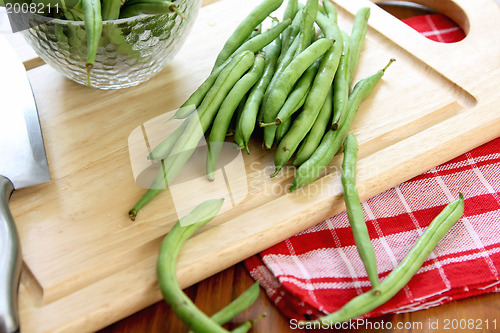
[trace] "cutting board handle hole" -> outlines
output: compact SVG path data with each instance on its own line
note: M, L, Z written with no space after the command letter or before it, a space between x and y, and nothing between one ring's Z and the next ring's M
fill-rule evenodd
M409 23L414 20L420 20L421 25L414 21L411 25L426 37L432 40L439 42L447 43L447 34L453 34L453 40L455 41L464 39L469 31L469 21L465 12L461 7L451 0L443 0L439 1L427 0L416 0L412 1L404 0L391 1L387 0L371 0L387 12L404 22ZM425 33L429 26L433 26L433 32L429 33ZM419 16L430 15L426 18L427 22L423 22ZM435 33L436 30L441 32Z

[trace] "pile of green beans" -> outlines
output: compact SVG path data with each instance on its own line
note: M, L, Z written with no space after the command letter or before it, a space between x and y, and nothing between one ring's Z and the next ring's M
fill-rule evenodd
M182 290L179 284L176 276L177 258L186 240L190 238L197 230L209 222L218 214L223 203L223 199L216 199L206 201L197 206L188 214L180 219L172 228L162 241L157 261L157 275L159 286L165 301L176 315L188 326L195 332L200 333L210 332L219 333L229 332L221 326L229 321L234 317L253 304L259 295L260 289L259 284L255 283L237 298L224 308L211 317L209 317L200 310ZM245 322L232 331L238 333L246 333L252 326L254 320Z
M378 80L368 79L362 80L352 92L350 88L354 70L363 46L370 10L362 7L356 14L351 34L340 29L337 23L337 10L330 1L306 0L304 5L295 0L288 0L281 21L272 14L283 5L283 0L262 0L237 27L225 43L217 57L210 73L205 80L177 110L172 119L183 119L182 124L150 152L148 159L162 161L164 166L159 170L151 189L142 196L128 213L132 220L142 208L168 186L193 153L199 139L208 137L208 149L206 166L207 178L213 180L222 145L230 132L239 147L250 153L249 144L251 137L262 138L262 147L267 150L277 147L274 152L275 168L272 178L289 162L298 167L291 191L313 181L319 176L319 172L330 163L350 129L361 100L372 90ZM194 129L202 127L204 133L194 133ZM267 19L272 20L268 29L265 24ZM126 0L135 3L146 0ZM246 60L239 64L243 56Z
M362 101L369 96L395 59L390 59L386 66L372 75L360 80L351 88L356 65L362 50L370 14L369 8L361 8L356 14L351 34L340 29L337 23L337 10L330 1L309 0L303 5L296 0L288 0L281 23L272 13L282 5L283 0L263 0L240 24L226 42L218 56L208 77L177 111L172 119L183 119L183 123L151 152L147 158L161 162L161 166L151 187L128 213L134 220L140 209L167 187L182 169L203 137L208 138L206 170L208 180L213 180L222 145L228 135L233 135L235 144L249 153L249 141L252 136L261 137L263 149L269 150L276 145L274 177L294 157L292 163L297 169L290 191L314 181L333 159L343 144L342 183L347 211L356 246L371 285L370 291L354 298L337 311L311 322L326 323L346 321L366 314L389 300L408 283L440 240L460 218L464 210L463 196L447 205L431 223L402 261L386 278L380 281L375 253L367 228L355 181L358 147L356 138L350 130ZM222 204L222 200L210 200L200 205L175 225L165 238L161 246L157 269L160 287L166 301L177 315L195 332L228 332L221 326L255 301L259 288L256 284L227 307L210 318L199 311L180 289L175 277L176 259L183 244L192 234L216 215ZM245 332L252 326L250 320L232 332ZM271 26L265 30L263 23L269 17L272 21Z
M87 75L87 83L91 87L90 78L92 69L94 65L98 47L103 28L103 21L113 20L135 16L143 14L160 14L172 12L184 19L185 17L179 10L175 1L157 0L125 0L122 4L122 0L22 0L23 3L39 5L37 8L43 8L47 16L60 19L74 21L83 21L86 33L87 43L87 57L86 61ZM12 2L12 0L7 0L4 2ZM3 0L0 5L4 5Z

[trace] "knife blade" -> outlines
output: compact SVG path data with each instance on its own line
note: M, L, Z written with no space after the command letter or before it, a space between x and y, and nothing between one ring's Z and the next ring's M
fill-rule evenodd
M21 252L18 235L8 203L14 189L18 189L50 181L50 174L36 105L31 87L24 66L11 47L4 38L0 35L0 332L19 332L19 320L17 310L17 296L21 267Z

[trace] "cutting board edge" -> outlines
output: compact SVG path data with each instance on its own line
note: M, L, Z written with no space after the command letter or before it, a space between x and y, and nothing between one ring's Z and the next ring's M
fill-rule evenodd
M480 126L469 130L468 135L472 138L476 138L476 143L472 144L473 140L467 141L467 145L462 145L460 150L455 150L455 153L449 154L451 153L444 154L441 158L446 161L453 157L457 156L464 152L474 148L499 136L500 134L500 116L494 119L494 122L488 122ZM97 304L98 309L95 310L95 322L102 323L98 328L96 325L96 329L102 328L111 323L105 321L106 313L112 314L117 312L117 310L123 303L120 298L114 306L111 304ZM127 312L123 312L123 316L113 317L113 320L119 320L143 308L144 305L147 306L156 302L161 299L161 294L159 294L156 287L150 284L148 288L146 288L146 294L152 293L153 296L149 295L148 301L144 302L134 310ZM59 326L61 329L54 332L80 332L83 324L87 329L89 324L90 323L84 322L80 319L76 319L75 323L66 323ZM193 272L191 268L188 266L179 268L179 278L190 283L181 286L184 288L208 276L201 276L195 279L184 279L182 274L186 274L186 272ZM371 192L376 192L381 193L383 190L381 186L382 183L375 179L372 181ZM119 272L105 279L109 282L110 287L116 286L116 277L120 277L124 272ZM142 263L149 263L148 267L149 271L154 271L155 263L154 257L145 259ZM227 261L227 265L217 267L217 271L223 270L241 260L235 259ZM491 135L480 140L477 140L477 133L485 131L491 133ZM460 142L459 137L454 137L450 139L449 143L443 143L439 146L444 146L448 144ZM372 196L372 193L360 192L360 196L362 200L365 200ZM404 164L414 164L413 160L408 160L393 168L404 168ZM308 225L310 226L314 225L322 219L322 218L319 214L316 219L311 221ZM390 177L397 186L401 181L397 177L393 177L392 172ZM25 300L29 300L29 296L23 287L21 291ZM257 247L253 247L255 253L268 247L266 243L261 249ZM34 306L31 308L24 308L24 311L35 311L38 309ZM93 313L86 313L83 318L90 319L92 317ZM228 248L224 251L233 251L238 250L238 248ZM180 263L183 259L182 251L179 259ZM136 275L142 275L138 269L135 272ZM370 159L371 154L363 159ZM254 234L251 238L260 237L255 235ZM189 265L199 265L195 262ZM364 160L359 160L360 164L362 164ZM186 246L189 247L190 242L189 240ZM232 257L225 255L225 259ZM306 226L302 226L298 229L302 229ZM95 285L91 285L87 288L91 288ZM446 151L450 151L450 149L443 149ZM294 234L296 230L293 230L292 234ZM102 279L99 283L104 283ZM326 202L328 198L323 201Z

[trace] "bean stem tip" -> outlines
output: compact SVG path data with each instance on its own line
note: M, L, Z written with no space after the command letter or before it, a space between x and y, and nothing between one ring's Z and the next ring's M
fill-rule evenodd
M181 19L186 19L186 16L181 12L180 11L177 6L176 4L171 4L169 7L169 9L170 11L175 13L181 17Z
M281 167L277 167L275 171L270 177L273 178L277 175L278 175L278 174L281 169Z
M261 127L265 127L278 126L281 124L281 120L277 119L273 122L266 123L262 122L259 122L259 126Z
M128 214L131 220L134 221L135 221L137 214L136 208L135 210L134 208L130 210Z
M391 58L389 62L382 70L382 72L385 72L388 67L394 62L397 60L395 58Z

